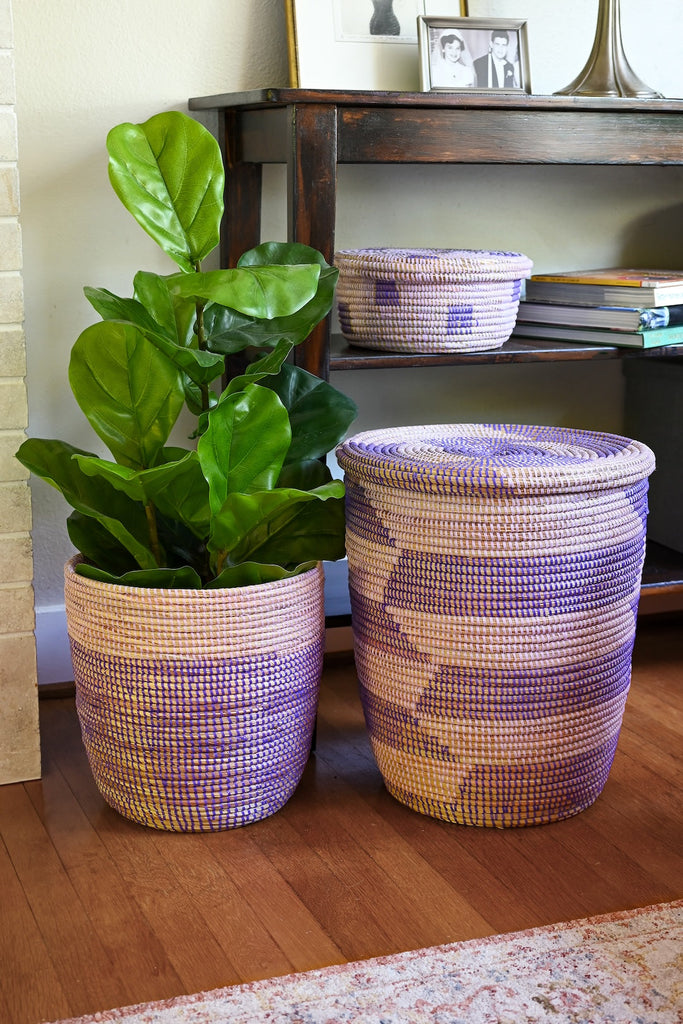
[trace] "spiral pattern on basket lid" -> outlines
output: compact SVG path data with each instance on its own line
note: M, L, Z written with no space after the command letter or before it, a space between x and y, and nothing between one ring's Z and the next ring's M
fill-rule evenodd
M615 434L559 427L501 424L442 424L379 429L356 434L337 447L336 455L340 466L350 477L413 490L449 494L502 494L529 495L628 487L648 477L655 468L654 453L643 443Z

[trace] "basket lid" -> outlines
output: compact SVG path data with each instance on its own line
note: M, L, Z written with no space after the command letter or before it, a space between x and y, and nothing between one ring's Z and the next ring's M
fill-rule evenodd
M645 444L618 435L561 427L501 424L448 424L389 428L358 433L338 446L336 454L340 466L351 477L414 491L449 494L530 495L623 488L645 480L655 468L654 454Z
M334 262L341 271L350 271L365 277L390 276L397 280L403 279L421 281L468 282L503 281L516 280L528 277L534 263L523 254L502 251L426 248L366 248L341 250L335 254Z

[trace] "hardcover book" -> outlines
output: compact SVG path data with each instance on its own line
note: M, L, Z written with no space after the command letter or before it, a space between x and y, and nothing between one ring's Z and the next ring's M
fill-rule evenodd
M635 288L683 285L683 271L677 270L650 270L623 268L604 268L597 269L535 274L531 276L531 281L543 281L590 284L606 286L610 285Z
M651 270L641 270L622 268L601 269L560 272L551 274L534 274L526 283L525 298L530 301L550 301L567 304L648 307L683 304L683 271Z
M631 331L652 330L683 324L683 304L649 308L610 306L586 306L567 304L521 301L519 307L517 322L526 322L552 324L564 324L574 326L599 327L606 329Z
M512 337L544 338L550 340L644 348L651 348L683 344L683 325L650 330L633 331L600 329L544 324L518 322L513 330Z

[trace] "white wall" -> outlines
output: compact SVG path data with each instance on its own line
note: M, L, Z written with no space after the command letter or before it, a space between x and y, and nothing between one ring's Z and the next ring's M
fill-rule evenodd
M70 346L93 316L82 294L83 284L101 285L127 295L136 269L170 269L115 199L107 181L105 142L106 131L121 120L141 121L161 109L185 108L188 97L288 83L284 0L105 0L69 0L60 4L21 0L14 14L28 358L29 432L36 436L59 436L88 448L93 440L68 390L66 371ZM385 244L516 248L534 259L537 268L633 262L682 265L683 171L657 168L342 167L337 247ZM500 418L618 429L621 422L622 386L617 364L566 364L391 372L369 379L367 372L336 375L335 382L359 400L363 412L354 429L387 423ZM592 44L598 0L471 0L470 14L529 18L531 79L535 92L550 92L567 84L581 69ZM68 664L57 661L62 636L62 564L72 551L63 525L68 510L57 493L38 481L33 483L35 581L40 679L68 678ZM648 84L670 96L683 96L683 71L678 44L683 34L682 0L657 0L642 19L642 0L622 0L624 46L635 70ZM267 167L264 236L284 237L283 170ZM457 14L456 0L444 0L444 13Z

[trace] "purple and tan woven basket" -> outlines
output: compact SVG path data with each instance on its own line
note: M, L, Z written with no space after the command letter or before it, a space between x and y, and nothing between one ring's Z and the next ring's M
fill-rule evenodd
M355 652L364 710L375 757L390 793L413 809L457 823L503 827L538 824L571 816L589 806L603 789L614 755L628 689L645 542L648 476L654 468L654 454L643 444L615 435L551 427L455 424L371 431L354 436L336 450L346 477L347 545Z
M303 574L276 582L231 589L169 590L121 586L93 581L76 574L77 556L65 566L65 596L79 719L87 755L96 784L105 800L123 816L152 827L175 831L209 831L236 827L262 819L280 809L295 791L309 756L318 699L324 639L323 573L320 565Z
M341 332L351 345L397 352L430 353L487 350L499 348L510 338L517 316L522 282L531 272L532 262L523 254L482 250L369 248L336 252L334 261L340 272L336 292Z

